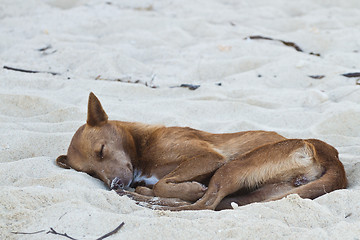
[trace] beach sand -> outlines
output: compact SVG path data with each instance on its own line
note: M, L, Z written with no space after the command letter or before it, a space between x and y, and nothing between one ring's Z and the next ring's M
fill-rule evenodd
M118 232L107 239L360 239L360 92L357 78L343 77L343 73L360 72L360 2L356 0L304 0L298 1L236 0L155 1L43 0L0 0L0 239L65 239L46 232L51 228L79 239L94 239L112 230L122 222L126 223ZM318 138L336 147L347 172L349 189L336 191L313 200L301 199L295 194L278 201L253 204L227 211L185 211L181 212L155 211L137 205L127 197L121 197L106 188L102 182L86 174L57 167L54 162L57 156L64 154L76 129L86 122L87 96L92 91L99 97L110 119L176 126L187 126L216 133L252 130L267 130L276 131L289 138ZM261 36L296 43L304 52L278 41L246 38L250 36ZM29 73L2 68L3 66L41 72ZM181 84L201 85L195 90L180 88ZM16 234L11 232L35 232L45 230L36 234Z

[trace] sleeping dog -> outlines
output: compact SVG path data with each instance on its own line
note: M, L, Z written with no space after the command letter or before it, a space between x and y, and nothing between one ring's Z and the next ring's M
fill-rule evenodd
M250 131L221 134L214 134L186 127L169 127L132 122L110 121L97 97L91 92L88 103L87 123L77 130L71 141L67 154L59 156L56 161L59 166L85 172L103 181L111 189L115 190L121 195L126 195L139 202L143 202L157 209L182 210L196 210L207 209L218 210L230 208L232 201L239 205L280 199L289 194L297 194L301 197L313 199L327 193L348 186L343 164L339 161L337 149L317 139L288 139L274 132L260 131ZM136 188L134 193L128 189Z

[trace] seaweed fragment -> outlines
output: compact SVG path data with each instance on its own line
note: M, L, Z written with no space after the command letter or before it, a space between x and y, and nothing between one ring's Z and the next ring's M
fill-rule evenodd
M276 39L269 37L267 37L259 35L253 35L245 38L245 39L258 40L267 40L280 42L286 46L290 47L295 49L296 51L305 53L300 46L293 42L281 40L282 39ZM321 57L320 53L309 52L308 54Z
M325 77L325 75L309 75L310 78L317 79L321 79Z
M178 87L187 88L190 90L195 90L200 87L200 85L190 84L182 84Z
M42 48L38 49L37 50L41 52L43 52L47 50L52 48L51 44L48 45Z
M141 79L134 80L133 81L131 77L115 78L117 79L102 78L101 75L99 75L94 79L96 80L113 81L121 82L123 83L140 84L147 86L145 87L154 88L159 88L159 86L154 85L153 82L156 76L155 73L151 78L149 82L147 81L139 80Z
M360 77L360 72L353 72L351 73L347 73L341 75L349 78L351 78Z
M57 52L57 50L49 51L48 50L52 49L52 45L50 44L42 48L36 50L42 53L42 55L46 56L47 55L53 54L53 53Z

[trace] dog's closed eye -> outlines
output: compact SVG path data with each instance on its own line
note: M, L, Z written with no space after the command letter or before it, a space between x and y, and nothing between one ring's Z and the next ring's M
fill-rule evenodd
M102 145L101 146L100 152L99 150L97 154L100 159L103 159L104 157L104 149L105 145L104 144Z

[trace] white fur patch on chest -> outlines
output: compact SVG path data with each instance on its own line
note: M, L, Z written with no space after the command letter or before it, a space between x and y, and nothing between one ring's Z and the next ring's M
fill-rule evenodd
M142 175L142 172L136 169L135 168L134 174L133 183L139 183L143 182L147 185L151 186L156 184L159 180L157 177L153 176L146 176Z

